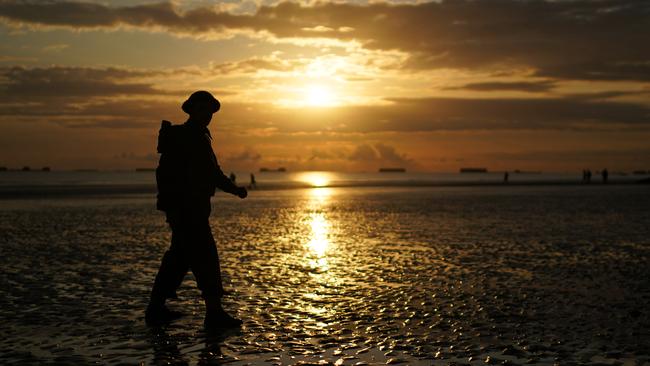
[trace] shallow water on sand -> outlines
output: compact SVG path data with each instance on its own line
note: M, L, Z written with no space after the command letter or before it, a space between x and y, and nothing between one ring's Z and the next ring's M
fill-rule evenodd
M650 195L644 186L542 187L320 188L300 190L254 192L244 201L221 194L213 200L212 226L219 248L226 289L231 292L225 299L225 308L245 321L241 329L209 334L202 330L203 310L193 279L189 273L172 307L188 315L164 328L146 328L143 319L148 293L170 235L161 213L154 210L151 196L128 196L100 199L6 200L0 202L0 364L280 364L420 364L585 364L642 364L650 362L650 228Z

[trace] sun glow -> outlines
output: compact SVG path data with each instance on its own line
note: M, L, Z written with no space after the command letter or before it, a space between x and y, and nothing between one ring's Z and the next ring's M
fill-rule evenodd
M335 96L332 91L328 87L320 85L311 85L306 88L305 99L306 97L306 104L313 106L323 107L324 106L331 106L336 104Z
M305 172L300 174L296 179L301 182L306 183L313 187L323 187L327 186L330 182L330 173L324 172L320 172L314 171L316 172Z

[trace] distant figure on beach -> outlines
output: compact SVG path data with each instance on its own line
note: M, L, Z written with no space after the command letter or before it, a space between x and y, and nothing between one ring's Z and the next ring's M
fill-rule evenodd
M582 179L583 183L590 183L592 174L590 170L589 169L585 169L584 171L583 169L583 177Z
M231 172L229 176L229 178L232 182L236 184L236 176L234 172Z
M256 183L255 176L252 172L250 175L250 186L248 186L252 189L256 188Z
M503 178L504 183L507 183L509 178L509 174L507 170L506 172L505 170Z
M608 176L609 174L607 169L605 167L601 173L604 185L608 183Z
M166 299L177 298L176 292L188 270L192 269L206 306L205 328L233 327L241 325L242 321L231 316L222 308L221 301L224 292L222 284L217 248L209 224L209 217L211 210L210 197L214 195L216 188L243 198L247 196L246 188L237 186L222 172L211 146L211 136L207 127L211 121L212 117L220 108L220 103L207 91L196 91L182 105L182 110L190 116L184 124L175 125L163 120L158 139L158 151L161 155L156 174L158 190L157 208L165 213L172 232L171 246L164 255L151 292L150 301L145 313L146 324L155 325L165 323L180 317L181 313L167 309L165 303Z

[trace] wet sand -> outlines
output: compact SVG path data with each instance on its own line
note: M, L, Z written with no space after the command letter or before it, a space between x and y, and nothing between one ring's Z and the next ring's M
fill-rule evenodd
M254 192L244 201L222 195L214 199L213 228L219 247L226 288L231 292L225 299L225 307L245 321L242 329L207 335L202 329L203 309L190 273L170 307L186 312L187 316L163 328L147 328L142 315L159 261L168 244L169 232L150 195L46 200L2 200L0 208L0 365L85 364L187 364L322 365L411 364L415 365L480 364L544 364L641 365L650 363L650 209L650 197L645 186L628 185L595 187L523 186L506 190L496 187L360 188L328 188Z

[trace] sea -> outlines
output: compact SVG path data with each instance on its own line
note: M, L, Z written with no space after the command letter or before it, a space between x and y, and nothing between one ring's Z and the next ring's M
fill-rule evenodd
M191 271L178 291L179 298L168 302L169 307L184 313L185 317L161 327L147 327L143 314L160 260L169 245L170 233L163 213L155 210L155 172L97 171L0 171L0 365L349 365L535 365L650 365L650 185L642 183L649 175L610 174L607 184L595 173L591 182L583 182L580 173L510 173L506 183L502 173L399 173L255 172L255 185L251 185L250 172L235 172L238 184L250 187L245 200L219 191L212 200L211 227L217 243L226 294L223 308L244 321L241 328L207 332L203 327L204 308Z

